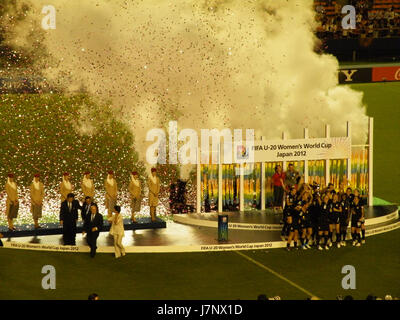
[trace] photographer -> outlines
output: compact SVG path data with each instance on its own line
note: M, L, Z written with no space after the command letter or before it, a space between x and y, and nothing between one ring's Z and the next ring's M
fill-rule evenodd
M285 174L284 185L285 183L286 189L288 192L292 186L296 187L297 190L297 184L299 183L300 177L299 172L294 170L294 166L293 163L289 163L287 172Z

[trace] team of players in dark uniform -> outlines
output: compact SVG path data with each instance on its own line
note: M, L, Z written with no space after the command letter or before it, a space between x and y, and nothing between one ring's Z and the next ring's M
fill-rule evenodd
M364 200L358 191L347 188L346 192L342 187L337 193L331 183L327 188L321 192L318 184L311 185L303 184L297 192L295 186L291 187L290 192L286 195L285 206L283 213L283 223L282 236L287 238L287 247L288 251L293 240L295 249L296 248L299 240L303 249L310 249L314 243L318 250L328 250L333 244L333 233L336 236L335 241L337 247L346 246L347 229L351 220L351 234L353 241L353 246L359 246L365 242L365 235Z

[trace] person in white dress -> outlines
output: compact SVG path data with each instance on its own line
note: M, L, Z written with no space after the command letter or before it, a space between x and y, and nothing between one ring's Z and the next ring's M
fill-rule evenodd
M110 233L114 238L115 258L118 258L122 256L125 256L125 249L122 244L122 239L124 236L124 229L123 218L120 212L122 207L118 206L114 206L114 214L108 217L108 220L111 224Z

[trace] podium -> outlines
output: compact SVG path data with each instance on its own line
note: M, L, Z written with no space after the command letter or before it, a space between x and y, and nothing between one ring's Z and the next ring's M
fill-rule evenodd
M218 214L218 241L220 242L224 242L228 241L228 215L224 214L220 214L219 216Z

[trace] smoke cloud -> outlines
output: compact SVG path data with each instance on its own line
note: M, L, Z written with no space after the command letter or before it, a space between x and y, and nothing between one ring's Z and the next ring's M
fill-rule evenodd
M280 138L284 130L289 138L302 138L303 127L308 127L311 137L324 137L324 124L331 124L331 136L345 136L346 121L352 121L353 143L365 143L367 129L367 120L361 94L345 86L339 86L337 78L338 62L333 56L314 53L316 24L311 0L219 1L178 0L170 1L151 0L141 1L101 0L57 0L54 4L57 11L56 29L44 31L43 42L52 60L42 71L48 79L62 84L69 93L83 87L102 102L111 101L113 113L120 120L127 122L135 137L135 147L144 161L149 142L145 142L147 130L159 127L166 128L169 120L178 120L178 130L191 127L199 132L203 128L255 129L256 138L263 136L269 139ZM30 14L31 24L40 25L44 16L40 11L49 1L35 0ZM20 46L24 36L13 34Z

